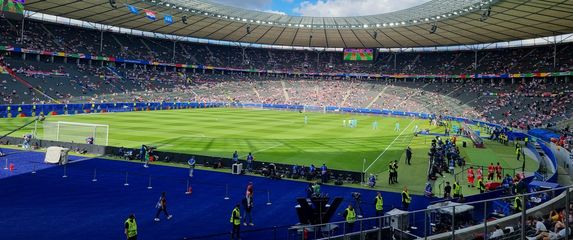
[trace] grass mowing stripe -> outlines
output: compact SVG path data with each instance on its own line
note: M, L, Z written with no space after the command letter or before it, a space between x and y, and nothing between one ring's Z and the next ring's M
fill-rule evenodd
M415 119L411 120L407 127L403 130L402 131L380 154L364 171L368 171L376 161L387 151L398 138L409 128L414 121L414 120Z

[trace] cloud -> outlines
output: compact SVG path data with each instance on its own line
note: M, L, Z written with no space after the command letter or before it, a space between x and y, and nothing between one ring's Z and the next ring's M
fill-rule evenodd
M246 9L262 9L266 8L270 6L272 2L272 0L212 0L210 1L226 5L238 7Z
M282 11L270 10L261 10L264 12L270 13L283 15L287 15L288 14Z
M428 0L318 0L314 3L307 1L301 2L298 7L294 8L292 12L305 16L330 17L338 17L353 16L370 15L391 12L415 6L430 1Z

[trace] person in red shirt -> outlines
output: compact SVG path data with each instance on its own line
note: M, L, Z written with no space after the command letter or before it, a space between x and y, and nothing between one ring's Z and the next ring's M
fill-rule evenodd
M480 168L477 168L477 176L478 182L480 179L481 181L483 177L482 168L483 167L478 167Z
M474 187L474 171L473 166L469 166L471 167L467 170L467 175L468 187Z
M493 164L494 163L490 163L490 165L488 167L488 175L487 180L492 181L494 178L494 174L495 168Z
M246 193L245 192L245 197L253 197L254 190L253 187L253 183L251 182L249 182L247 186Z
M497 180L501 180L502 178L502 168L499 162L498 162L495 168L497 177Z

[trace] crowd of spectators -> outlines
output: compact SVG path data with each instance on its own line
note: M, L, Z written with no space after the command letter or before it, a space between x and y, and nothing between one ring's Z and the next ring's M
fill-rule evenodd
M315 50L301 51L256 48L236 46L224 46L182 42L164 39L143 37L104 31L82 28L32 20L26 21L23 35L21 23L3 18L0 22L0 44L25 48L58 52L79 53L156 62L171 62L251 69L263 69L302 72L324 72L398 73L407 74L458 74L473 73L490 74L530 72L570 71L573 67L573 58L570 44L558 44L556 49L555 66L553 59L553 45L530 47L498 49L485 49L477 52L477 59L474 51L418 52L403 51L399 52L379 52L373 62L357 62L343 61L342 53Z
M564 78L541 78L489 80L459 79L423 79L400 81L337 77L248 73L214 70L182 70L171 67L147 66L120 63L114 64L56 57L3 53L7 58L0 61L0 83L2 103L41 103L49 100L7 74L5 68L11 68L21 79L47 95L62 102L159 101L182 101L258 103L348 107L398 110L460 116L483 120L522 129L545 126L571 117L571 103L573 84ZM571 70L573 58L570 44L558 44L556 65L553 69L552 46L546 46L485 50L478 52L478 66L474 62L474 51L379 53L373 62L344 62L340 52L278 50L246 47L209 45L172 41L99 31L31 20L26 22L23 35L20 23L2 18L0 22L0 44L40 50L89 53L99 55L164 62L181 62L191 64L223 66L238 68L280 70L298 72L354 72L422 74L493 73L503 73Z

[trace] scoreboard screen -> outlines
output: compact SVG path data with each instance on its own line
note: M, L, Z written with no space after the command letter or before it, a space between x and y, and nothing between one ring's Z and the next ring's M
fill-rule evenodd
M344 55L343 60L348 61L373 61L374 59L374 49L344 49Z

